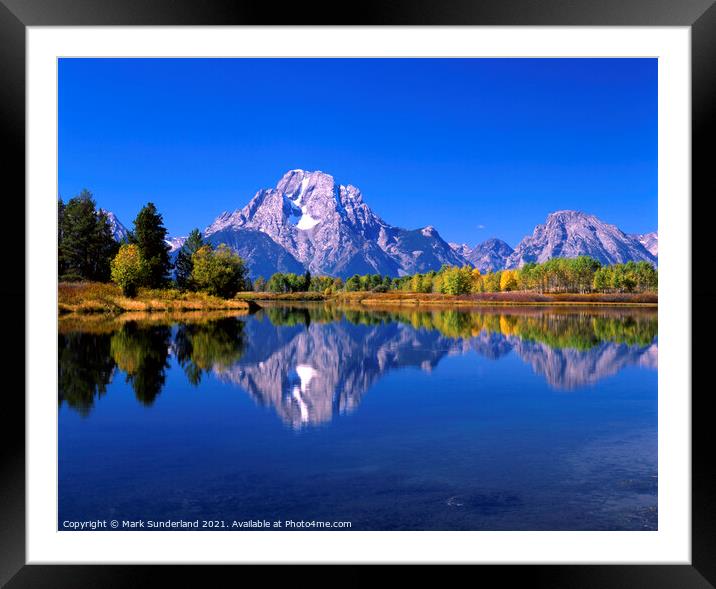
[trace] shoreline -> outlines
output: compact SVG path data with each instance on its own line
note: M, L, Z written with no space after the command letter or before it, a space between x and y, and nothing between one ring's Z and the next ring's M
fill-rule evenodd
M658 296L652 293L640 294L627 293L615 294L596 293L592 294L543 294L519 292L507 293L487 293L475 295L446 295L431 293L412 293L390 292L386 293L356 292L327 295L320 293L311 293L307 296L303 293L254 293L246 292L237 294L237 298L261 302L292 302L296 303L323 302L342 304L357 304L369 307L377 305L396 306L440 306L449 307L512 306L597 306L620 307L658 307Z
M358 305L366 308L387 307L420 307L434 309L496 307L610 307L658 308L658 295L654 293L584 294L542 294L523 292L504 292L467 295L448 295L433 293L388 292L384 293L356 292L329 294L314 292L279 293L257 292L240 292L232 299L224 299L203 293L183 292L173 289L141 289L135 298L124 297L119 288L111 283L58 283L58 313L59 317L74 316L104 315L115 316L136 312L158 314L228 311L255 312L262 308L261 303L322 303L338 305Z
M76 317L98 315L116 316L128 313L151 313L158 314L227 311L238 311L251 312L261 308L254 300L224 299L203 293L181 292L175 289L140 289L136 297L131 298L124 296L119 288L114 284L106 283L80 282L76 283L58 283L58 317L72 316Z

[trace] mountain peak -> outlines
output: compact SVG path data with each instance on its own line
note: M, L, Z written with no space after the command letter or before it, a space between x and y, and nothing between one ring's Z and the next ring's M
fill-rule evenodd
M554 211L548 214L548 218L565 216L567 217L572 216L585 217L590 215L582 211L570 209L563 209L561 210Z
M481 272L493 272L504 268L507 259L513 253L513 249L503 240L496 238L490 238L477 245L465 256L469 262L475 266Z
M312 272L340 276L373 273L393 275L438 269L444 264L462 265L467 262L443 241L434 227L429 226L414 232L388 225L364 202L360 189L351 184L338 184L332 175L319 170L312 171L293 169L284 174L274 188L259 190L245 207L230 214L222 213L204 232L210 242L228 238L227 232L239 233L250 231L264 234ZM250 236L243 236L242 245ZM233 241L239 245L238 236ZM255 235L249 241L256 242Z
M593 257L604 264L623 263L627 261L646 261L656 264L656 257L650 252L636 238L627 235L614 225L606 223L594 215L574 210L560 210L549 214L544 224L536 226L532 235L524 238L506 261L506 268L518 268L529 262L541 263L556 257L572 258L584 255Z
M303 186L304 188L310 184L334 184L334 177L319 170L314 171L310 171L299 169L295 169L287 172L283 175L276 185L276 190L282 192L288 196L295 195Z
M547 224L551 221L562 222L580 222L584 221L591 222L595 220L601 222L597 217L589 213L583 211L577 210L563 209L565 210L559 210L548 214L546 221Z
M113 237L118 242L127 242L129 235L129 231L121 222L115 214L111 211L100 208L97 212L105 215L109 223Z

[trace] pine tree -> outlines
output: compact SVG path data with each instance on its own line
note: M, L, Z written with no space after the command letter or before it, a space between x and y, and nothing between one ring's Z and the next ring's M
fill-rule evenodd
M191 280L191 276L193 268L192 256L202 247L206 245L199 230L194 228L191 232L177 254L175 265L175 269L176 281L179 288L193 290L193 286Z
M57 235L58 253L58 276L62 276L66 271L66 265L62 254L63 232L63 223L65 204L60 196L58 199L58 225L57 229L58 231Z
M93 262L91 271L92 279L105 282L109 281L111 272L111 260L115 257L119 250L119 243L115 241L110 223L106 213L103 210L97 213L97 220L95 225L93 238L91 244L91 259Z
M163 224L162 216L158 212L155 205L150 202L141 209L134 221L134 230L131 236L132 242L138 246L142 256L148 266L147 282L146 286L153 288L159 288L166 285L171 267L169 256L169 247L165 241L167 231Z
M58 252L60 276L67 278L95 280L109 280L110 262L118 250L105 215L98 215L95 202L90 192L85 189L78 195L69 200L65 206L60 199L59 213Z

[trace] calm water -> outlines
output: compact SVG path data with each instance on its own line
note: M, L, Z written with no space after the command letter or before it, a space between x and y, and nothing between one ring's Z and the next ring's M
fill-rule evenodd
M310 306L270 306L250 316L190 315L170 322L139 315L131 320L61 320L59 342L59 524L68 520L220 520L227 525L244 520L350 521L354 530L641 530L657 528L657 313L652 309L606 310L520 308L471 311L363 311L314 304Z

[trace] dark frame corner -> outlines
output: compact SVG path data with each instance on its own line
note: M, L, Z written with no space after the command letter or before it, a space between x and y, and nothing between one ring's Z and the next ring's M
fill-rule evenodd
M485 2L454 0L441 3L424 0L363 3L350 20L340 13L340 4L317 8L300 3L277 10L269 4L252 1L215 0L206 3L187 0L0 0L0 113L4 143L8 146L3 167L11 186L4 201L5 213L13 218L26 220L23 195L25 191L25 36L27 26L160 25L354 24L371 25L492 25L691 26L692 41L692 204L716 195L716 178L708 147L716 133L716 119L712 112L716 99L716 5L713 0L605 0L598 2L587 0L510 0ZM716 470L709 452L710 422L707 386L692 394L692 565L598 565L484 566L479 572L508 586L511 582L555 589L578 587L716 588ZM197 567L137 566L50 566L25 565L25 467L24 400L18 386L5 389L6 423L18 426L3 445L2 466L3 479L0 507L0 582L11 588L124 587L167 581L167 575L180 573L182 586L205 583L208 570ZM705 264L708 215L692 216L692 265ZM9 309L25 308L25 289L23 281L0 281L0 300ZM8 362L24 365L24 319L17 313L7 319L16 335ZM693 307L716 303L716 289L703 282L692 291ZM692 367L707 366L707 345L693 351ZM6 261L15 276L25 276L25 257ZM15 243L25 243L24 223L15 222ZM714 323L713 313L705 313L706 330ZM365 567L358 567L354 581L369 572ZM211 576L226 567L211 567Z

